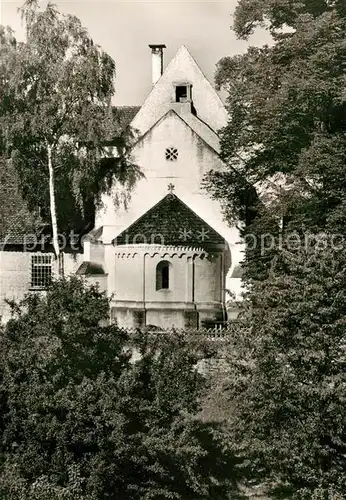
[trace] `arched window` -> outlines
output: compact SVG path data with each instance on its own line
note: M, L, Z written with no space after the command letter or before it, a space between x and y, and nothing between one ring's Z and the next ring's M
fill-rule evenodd
M167 289L169 289L170 281L170 263L167 261L162 261L160 262L159 262L156 268L156 290Z

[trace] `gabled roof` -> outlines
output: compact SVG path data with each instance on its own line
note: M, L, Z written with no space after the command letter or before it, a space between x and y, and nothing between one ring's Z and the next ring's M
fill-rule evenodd
M216 153L220 154L220 145L218 137L215 132L211 129L203 122L196 117L191 113L181 113L176 109L170 109L141 136L137 140L138 143L144 139L152 130L168 116L173 114L180 118L198 137L204 141L206 145L213 149Z
M198 117L216 133L227 124L227 112L218 94L201 70L198 65L185 46L182 46L167 67L161 77L155 85L141 108L133 120L131 125L143 135L149 129L165 114L172 108L173 88L174 84L179 84L179 82L189 82L192 86L192 99Z
M143 242L167 245L184 246L189 246L207 248L213 247L221 245L225 245L225 239L216 231L192 210L179 198L174 193L170 193L165 196L149 210L115 238L112 244L119 245L133 243L143 243Z
M220 153L220 146L219 139L217 135L207 124L191 113L185 113L183 114L176 110L176 113L192 130L212 148L218 153Z

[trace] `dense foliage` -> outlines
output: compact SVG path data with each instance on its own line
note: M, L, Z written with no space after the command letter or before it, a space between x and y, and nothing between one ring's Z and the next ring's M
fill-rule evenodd
M111 102L114 92L115 62L92 39L77 17L58 13L55 5L49 2L44 10L40 10L36 0L27 0L22 9L26 30L25 42L17 43L10 29L0 28L1 34L0 91L1 95L0 114L2 150L11 157L18 171L24 196L32 207L41 207L45 222L49 221L53 232L55 252L59 252L57 245L57 233L73 229L78 232L86 221L92 222L94 203L98 201L102 190L109 188L112 180L119 180L127 194L140 174L131 160L130 149L133 133L116 131ZM120 134L114 144L117 148L117 157L105 165L101 160L106 154L103 147L106 139L113 139L115 134Z
M244 220L243 235L247 244L244 265L247 294L243 322L230 349L230 362L234 373L227 386L230 402L229 423L233 434L232 445L243 461L244 470L252 481L276 485L276 496L301 499L343 499L346 491L346 336L345 313L346 289L345 260L346 180L345 173L346 151L346 3L341 1L240 0L236 11L234 27L238 36L246 39L259 24L269 29L273 37L273 45L250 49L244 54L219 61L216 82L228 91L227 105L230 117L228 124L222 132L222 158L227 166L225 173L211 173L207 182L214 195L223 202L229 219Z
M8 500L37 499L174 499L225 499L230 486L231 462L221 443L222 434L217 426L201 422L197 417L205 387L204 379L194 368L200 354L194 346L179 336L147 337L142 334L132 338L107 322L109 307L108 300L94 288L85 289L81 281L74 279L55 283L46 297L28 296L20 306L14 305L14 316L1 332L0 393L1 404L0 497ZM137 357L131 358L130 345L137 348Z

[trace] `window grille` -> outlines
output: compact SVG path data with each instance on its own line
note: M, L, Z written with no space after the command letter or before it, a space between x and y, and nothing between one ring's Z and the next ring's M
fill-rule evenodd
M52 280L52 256L47 254L40 255L33 255L31 259L31 288L42 289L47 288L51 284Z
M165 150L165 154L166 160L171 161L176 161L178 157L178 149L174 147L170 147Z

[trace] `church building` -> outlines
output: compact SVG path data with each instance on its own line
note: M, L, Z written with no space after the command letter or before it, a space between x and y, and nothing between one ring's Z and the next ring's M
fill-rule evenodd
M95 226L84 239L83 251L64 255L65 274L74 273L84 277L88 283L95 283L111 297L112 321L123 327L139 327L176 328L209 326L221 324L227 320L227 291L239 296L241 285L239 262L241 258L238 230L227 225L223 218L221 206L203 188L203 178L208 171L225 168L219 157L220 149L218 131L227 124L227 113L219 96L184 45L163 72L163 60L165 45L150 45L152 64L152 89L141 108L127 108L126 113L137 138L132 150L132 161L141 168L143 176L136 184L127 210L116 206L112 195L103 195L103 205L96 214ZM25 291L44 288L45 277L54 274L54 260L50 255L38 252L25 253L7 244L0 252L0 315L8 315L4 298L20 298Z

